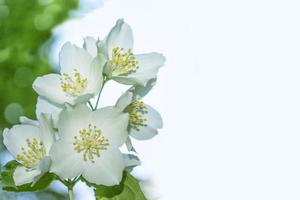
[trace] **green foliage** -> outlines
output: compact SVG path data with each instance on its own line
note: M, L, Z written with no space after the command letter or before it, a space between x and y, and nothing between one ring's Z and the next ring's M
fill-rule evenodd
M128 172L124 171L123 177L122 181L120 185L110 187L104 186L94 186L95 188L95 192L96 200L147 200L143 193L139 184L139 181Z
M57 25L67 19L69 10L77 8L78 0L4 0L0 0L0 83L0 130L13 124L18 122L18 118L21 114L30 117L34 117L34 110L37 96L32 89L32 82L37 76L48 73L52 71L48 58L49 41L51 37L51 30Z
M15 170L20 164L16 161L15 162L14 160L9 162L1 168L2 185L2 189L6 191L20 192L37 191L43 190L47 188L54 179L55 176L53 174L47 173L37 181L34 185L31 183L19 186L16 186L13 178L13 174Z

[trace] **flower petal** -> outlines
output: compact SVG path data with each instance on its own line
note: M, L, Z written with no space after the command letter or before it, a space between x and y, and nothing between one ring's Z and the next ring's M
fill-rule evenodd
M41 139L44 143L47 155L49 152L51 147L55 140L55 133L54 129L51 124L51 123L45 114L42 113L39 118L39 122L40 136Z
M73 74L74 73L74 69L78 70L78 71L82 76L86 77L89 75L90 67L93 57L89 54L87 50L80 48L75 45L73 45L69 42L68 42L63 45L63 46L60 52L59 57L60 64L61 70L61 74L65 73L69 74Z
M67 103L68 103L72 104L74 99L74 98L66 96L66 94L62 91L61 86L60 75L56 74L49 74L37 78L34 82L33 84L33 88L38 94L51 102L62 105L62 104Z
M125 111L123 110L132 102L133 98L133 96L132 92L126 91L118 100L116 104L117 109L118 107L121 111Z
M133 35L131 27L126 23L125 23L123 19L119 19L116 23L116 24L112 29L105 40L106 42L106 46L108 53L109 58L111 58L112 50L113 48L117 47L124 48L125 50L134 48L133 47Z
M146 120L147 118L147 122L148 126L149 126L156 129L158 128L162 128L163 127L163 123L162 118L159 112L152 107L148 105L146 105L147 113L145 115Z
M139 63L139 67L137 71L128 75L129 76L114 76L113 79L118 82L124 84L129 85L133 85L135 84L145 86L149 80L154 79L156 78L159 68L163 66L165 62L165 58L162 54L154 53L147 53L149 54L144 54L136 55L136 59Z
M139 131L134 129L130 129L130 136L131 136L136 139L139 140L147 140L152 138L158 134L158 133L157 129L156 129L149 127L141 127Z
M47 157L44 157L44 159L40 161L38 168L41 173L37 176L35 177L33 182L32 185L33 185L46 173L50 170L51 162L51 158L49 156L45 156Z
M149 91L153 88L156 83L156 78L152 79L150 79L146 84L145 86L139 85L132 86L129 90L130 91L134 94L134 98L142 98L149 93Z
M87 106L83 104L80 104L74 107L68 106L62 111L60 115L60 119L58 123L58 129L61 135L61 139L72 143L74 139L74 136L78 134L81 129L87 128L88 124L92 123L90 121L91 111Z
M130 170L135 167L141 165L141 163L140 159L136 156L132 154L123 154L123 157L125 161L125 164L126 168L130 169Z
M137 153L134 147L133 146L132 142L130 137L127 137L126 144L125 142L128 151L131 152L131 151Z
M11 154L15 157L22 152L21 148L24 147L26 150L27 144L26 139L33 140L31 139L35 138L40 141L39 129L38 127L31 125L25 124L23 125L16 125L14 126L10 129L5 129L3 132L3 142L6 147Z
M118 109L114 107L105 107L92 113L92 117L91 119L96 126L101 129L103 136L108 139L111 148L112 147L118 147L122 146L125 142L128 135L127 129L128 123L128 114L123 113Z
M125 168L125 164L124 159L119 149L111 149L102 152L101 156L96 158L95 163L89 162L86 163L85 169L82 175L87 181L100 185L110 186L117 185L121 182L124 168Z
M54 127L57 127L58 119L59 119L59 115L63 108L64 107L56 106L55 104L51 103L45 99L41 97L38 97L36 108L36 115L38 119L39 117L42 113L46 114L50 116L53 123Z
M147 126L143 126L139 127L139 130L133 129L131 128L129 132L130 132L130 136L134 137L136 139L141 140L145 140L153 138L154 136L158 134L157 128L162 128L163 124L161 116L155 109L148 105L146 105L147 111L147 113L143 115L146 119Z
M33 120L28 118L24 116L20 116L19 120L21 124L24 124L36 126L38 127L39 126L39 122L37 120Z
M16 186L24 185L25 184L34 182L35 177L39 176L41 173L42 172L38 169L33 169L29 171L28 170L28 169L23 166L18 166L15 170L13 174L13 178Z
M96 44L97 42L95 38L88 36L89 37L85 37L84 40L84 44L83 46L86 51L93 57L96 57L97 55L97 46Z
M56 174L63 179L65 179L69 178L69 179L73 178L82 174L84 168L82 155L74 151L74 148L72 143L67 142L60 140L56 142L55 142L52 147L50 151L50 154L52 162L50 171Z
M87 92L95 95L99 94L101 88L103 83L103 74L102 74L104 66L106 62L106 60L103 55L99 54L93 60L91 64L89 76L88 81L88 85Z

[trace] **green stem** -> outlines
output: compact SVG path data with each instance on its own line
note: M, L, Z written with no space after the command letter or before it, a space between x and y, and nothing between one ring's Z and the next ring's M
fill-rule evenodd
M74 180L66 180L60 179L56 174L56 178L68 188L68 190L69 200L74 200L74 195L73 188L76 183L80 180L80 177L74 178Z
M94 109L90 101L88 101L88 103L91 109L94 110Z
M105 77L104 77L100 91L97 99L96 104L93 110L96 110L98 107L99 102L102 91L104 87L104 86L109 79L108 79Z
M69 187L68 188L69 200L74 200L73 186Z

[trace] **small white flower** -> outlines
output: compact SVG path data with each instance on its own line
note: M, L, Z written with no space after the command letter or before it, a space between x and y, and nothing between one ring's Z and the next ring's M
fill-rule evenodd
M163 124L161 116L156 110L142 101L141 98L148 93L148 92L153 86L155 80L150 80L145 87L137 86L132 87L121 96L116 103L116 107L122 111L129 114L129 123L128 125L129 135L139 140L144 140L149 139L153 137L159 133L157 129L162 128ZM126 143L130 143L130 139L129 141Z
M52 161L51 171L58 175L64 179L70 179L82 175L88 182L109 186L119 184L122 178L122 173L125 167L124 159L119 149L119 147L125 143L127 136L128 115L113 107L106 107L92 112L85 104L80 104L73 108L69 106L61 112L58 128L60 134L60 138L52 147L50 153Z
M111 79L123 84L130 85L136 85L134 84L144 85L151 79L156 78L159 68L163 66L165 62L165 59L163 55L154 52L145 54L140 54L136 55L132 53L133 43L133 36L132 31L129 25L122 20L118 20L116 24L112 29L106 38L102 41L98 41L98 47L99 53L103 54L107 58L107 63L104 69L104 73Z
M85 41L84 48L80 48L68 42L64 44L62 48L59 56L60 62L60 74L49 74L38 78L34 81L33 86L34 90L42 97L46 99L55 104L63 105L64 103L68 103L72 105L79 103L86 102L92 97L96 96L99 92L102 85L103 78L102 73L105 62L105 58L101 55L96 56L93 47L89 44L93 43L92 38L86 38Z
M3 133L3 141L8 150L15 158L21 165L17 167L13 175L14 181L17 186L33 182L35 182L47 172L48 172L50 167L51 161L49 156L49 152L52 145L55 139L53 130L49 123L44 115L39 117L39 121L30 120L23 118L25 120L25 124L17 125L14 126L10 129L5 129Z

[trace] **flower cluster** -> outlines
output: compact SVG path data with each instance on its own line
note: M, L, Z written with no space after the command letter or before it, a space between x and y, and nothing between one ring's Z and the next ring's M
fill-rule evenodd
M14 126L10 129L5 129L3 133L4 143L8 150L14 157L19 164L12 175L17 187L29 183L33 185L46 173L53 173L63 182L70 180L77 180L81 178L92 184L109 186L118 185L122 181L123 172L127 167L136 165L140 162L136 156L133 160L131 154L121 152L119 147L126 145L129 153L135 152L131 139L144 140L152 138L158 133L157 129L162 128L162 120L160 114L153 108L142 101L143 97L150 91L155 83L159 68L165 64L165 57L157 53L133 54L133 37L131 27L122 20L118 20L116 24L103 40L97 40L91 37L86 37L82 48L68 42L64 44L59 54L60 68L60 73L48 74L37 78L33 84L33 88L38 94L36 109L36 120L32 120L25 117L20 117L21 124ZM98 108L98 104L102 89L107 82L112 80L130 86L128 90L122 94L115 104L111 106ZM96 102L93 106L91 101L94 97Z

